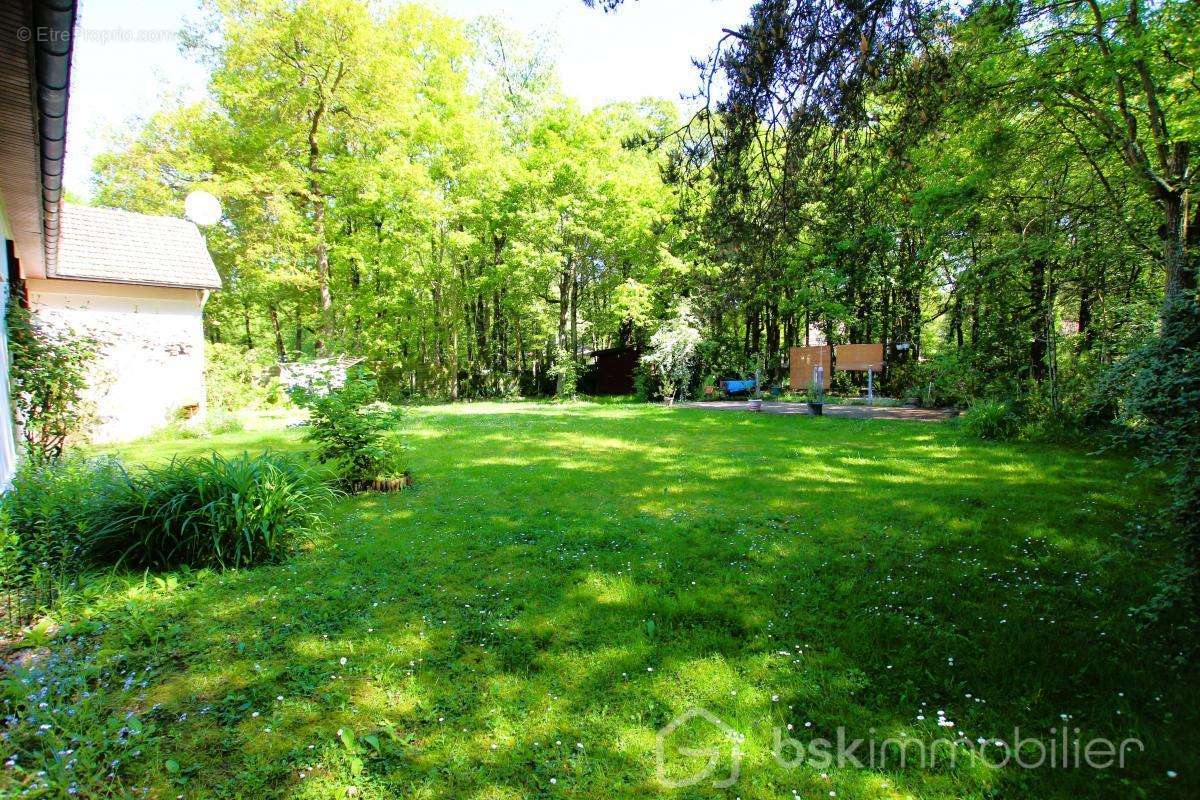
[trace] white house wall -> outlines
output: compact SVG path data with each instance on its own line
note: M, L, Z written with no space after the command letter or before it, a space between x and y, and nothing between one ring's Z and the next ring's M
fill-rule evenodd
M8 343L6 314L9 288L7 277L9 270L7 258L7 249L3 244L11 235L8 221L2 202L0 202L0 491L8 490L16 467L17 456L14 438L14 429L11 410L9 377L10 361Z
M39 319L96 336L103 342L102 354L92 379L92 397L99 422L92 432L92 441L105 442L126 440L148 434L170 422L181 409L194 406L202 416L205 409L204 369L205 365L202 311L207 292L203 290L56 279L25 281L30 305Z

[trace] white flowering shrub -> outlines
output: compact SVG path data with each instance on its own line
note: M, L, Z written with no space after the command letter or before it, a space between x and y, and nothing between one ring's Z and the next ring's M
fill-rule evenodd
M362 359L329 358L302 362L280 363L280 383L290 396L299 393L307 395L326 396L330 391L342 388L346 384L350 368Z
M680 303L672 317L662 323L650 340L648 351L642 357L641 361L650 368L659 382L664 401L669 404L674 402L678 395L689 383L696 358L696 351L702 339L698 321L691 310L690 303L685 300Z

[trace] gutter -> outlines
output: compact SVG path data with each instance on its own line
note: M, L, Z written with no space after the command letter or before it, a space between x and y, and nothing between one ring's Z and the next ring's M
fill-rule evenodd
M92 277L74 274L56 274L40 280L59 282L73 282L96 283L118 286L142 286L158 288L169 288L194 290L210 292L224 289L223 285L209 285L182 283L161 282L146 280L125 280L102 277Z
M36 98L39 120L40 168L42 183L43 236L46 275L53 275L57 267L63 177L71 63L77 0L34 0L34 25L37 34L34 38Z

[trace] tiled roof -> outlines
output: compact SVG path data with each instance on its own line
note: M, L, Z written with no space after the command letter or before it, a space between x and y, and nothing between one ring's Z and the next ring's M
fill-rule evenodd
M215 289L221 287L221 281L199 230L195 224L183 219L140 214L114 209L63 204L58 263L51 277L150 285Z

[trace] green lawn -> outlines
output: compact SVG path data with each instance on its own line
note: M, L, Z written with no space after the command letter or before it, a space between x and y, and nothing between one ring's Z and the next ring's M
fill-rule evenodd
M238 572L136 577L95 588L69 606L44 673L50 741L74 752L53 762L55 781L78 775L86 797L149 787L150 797L577 798L661 797L804 798L1183 797L1197 791L1197 684L1139 631L1127 610L1152 594L1156 554L1132 546L1125 529L1152 492L1126 480L1127 464L1062 448L971 443L949 425L738 414L629 405L488 404L411 410L404 431L417 488L403 493L354 497L336 507L331 535L283 565ZM849 738L1012 740L1014 729L1048 744L1065 722L1075 738L1141 739L1122 769L992 769L968 755L930 767L781 766L770 755L775 728L798 740ZM656 731L678 714L702 708L744 735L739 781L729 789L711 785L729 774L730 758L722 755L715 776L691 788L669 789L656 777ZM121 447L129 460L157 460L175 453L302 447L295 429ZM707 760L678 753L680 746L717 746L723 734L695 718L666 741L667 777L680 780ZM84 780L102 761L113 780Z

